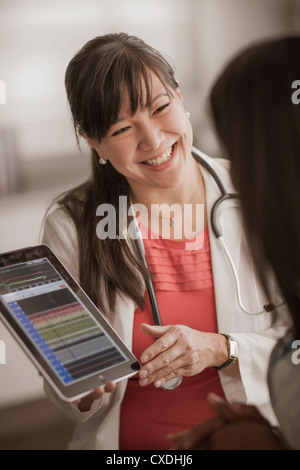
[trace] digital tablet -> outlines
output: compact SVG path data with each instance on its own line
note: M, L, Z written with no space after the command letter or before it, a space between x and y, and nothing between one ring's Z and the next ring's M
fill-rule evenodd
M73 401L87 394L96 387L105 385L109 381L117 381L136 374L141 365L85 293L47 245L40 245L0 254L0 311L3 321L44 377L63 400Z

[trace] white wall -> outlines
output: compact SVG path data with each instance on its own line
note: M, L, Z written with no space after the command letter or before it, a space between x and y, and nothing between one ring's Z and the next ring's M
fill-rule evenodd
M210 89L217 76L230 58L242 49L252 43L266 38L289 34L300 33L300 0L201 0L193 3L194 14L192 15L194 36L191 54L196 64L193 92L192 114L194 118L194 127L198 132L196 137L201 148L210 154L219 155L218 145L212 132L207 111L207 100Z
M153 46L165 53L176 66L176 74L181 84L186 108L190 111L197 141L203 150L213 154L218 150L206 113L206 99L211 83L226 60L239 49L253 40L289 31L299 31L300 0L81 0L0 0L0 80L5 80L7 94L6 105L0 104L0 132L8 132L14 139L11 156L25 183L26 192L0 197L0 251L6 251L38 242L39 229L47 202L60 191L82 180L87 174L87 163L85 154L81 155L76 147L66 101L63 82L65 69L73 54L88 40L97 35L118 31L122 31L139 36ZM36 371L15 341L0 322L0 339L6 342L6 365L0 365L0 407L37 397L42 394L42 382ZM0 144L0 184L1 178L1 148Z

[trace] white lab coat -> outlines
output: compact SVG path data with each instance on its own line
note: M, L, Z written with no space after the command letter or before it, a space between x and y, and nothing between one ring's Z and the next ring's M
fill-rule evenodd
M273 325L271 315L266 313L258 316L250 316L243 313L237 304L234 283L230 267L222 249L212 231L209 220L209 228L218 328L219 332L228 333L238 342L239 360L218 373L227 399L231 402L236 401L256 405L263 415L275 425L276 419L271 407L267 383L267 372L270 354L278 338L285 334L288 317L281 309L279 318ZM121 403L126 390L127 379L118 383L116 391L95 401L88 412L81 413L75 405L63 402L46 383L44 387L49 398L70 417L79 421L69 449L96 449L117 450L119 443L119 420ZM232 199L222 203L218 211L218 220L221 225L224 238L235 264L241 285L243 300L248 309L255 311L260 310L266 302L260 285L255 275L242 228L242 221L239 200ZM43 242L49 246L61 260L72 275L78 280L78 269L76 231L73 224L62 209L56 209L48 217L45 224ZM130 349L131 349L134 313L136 307L131 299L118 296L112 325ZM229 172L229 161L221 159L215 159L202 155L216 171L228 192L234 192ZM213 178L205 169L201 167L205 184L208 215L215 200L220 196L220 192Z

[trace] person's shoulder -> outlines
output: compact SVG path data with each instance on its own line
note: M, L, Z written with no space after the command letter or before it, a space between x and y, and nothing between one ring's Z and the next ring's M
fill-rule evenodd
M52 228L52 229L56 230L59 228L73 227L74 223L69 213L66 208L60 205L56 204L47 212L47 213L44 220L44 227L48 227L48 230Z
M210 156L202 152L201 153L202 157L206 160L209 165L216 170L222 170L226 172L230 172L230 168L231 164L229 159L224 157L216 157Z
M44 220L41 240L43 244L49 246L57 254L61 252L66 251L68 245L77 246L77 233L76 224L75 224L67 210L63 207L58 206L52 209L47 215Z
M227 171L230 171L231 163L229 159L221 157L209 157L214 163L215 165L220 167Z
M49 247L66 268L78 282L79 277L78 260L78 241L76 224L75 224L67 210L62 206L59 205L52 208L45 218L43 226L43 230L41 238L41 243Z
M59 204L55 203L47 213L46 218L46 219L51 220L61 220L66 218L64 217L69 217L68 213L65 207Z
M220 157L212 157L201 151L197 151L203 160L204 159L209 166L214 170L225 186L228 192L234 190L231 176L231 163L229 159Z
M76 219L79 219L85 207L86 196L88 189L88 185L89 184L85 183L68 191L64 193L55 199L50 206L47 212L45 219L45 223L64 227L69 226L76 225Z

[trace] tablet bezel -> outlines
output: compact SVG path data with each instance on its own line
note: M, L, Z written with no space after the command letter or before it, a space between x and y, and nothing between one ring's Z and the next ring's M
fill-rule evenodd
M85 395L89 393L97 387L104 386L107 382L112 381L116 382L134 375L139 371L140 365L136 358L128 348L100 311L94 304L56 256L50 248L46 245L37 245L0 254L0 270L6 266L33 261L38 259L47 258L73 292L85 306L100 326L118 347L127 359L127 361L103 371L99 371L91 376L80 379L74 383L65 385L54 372L36 345L25 333L19 325L17 321L8 309L0 296L0 314L3 322L38 369L41 374L63 400L69 402L77 400Z

